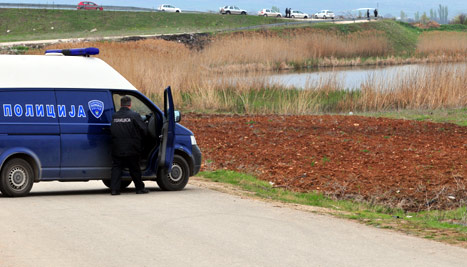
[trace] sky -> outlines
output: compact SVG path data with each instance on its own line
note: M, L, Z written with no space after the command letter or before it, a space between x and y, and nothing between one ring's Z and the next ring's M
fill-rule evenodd
M430 9L437 10L439 5L448 6L449 14L449 18L461 13L467 13L467 0L378 0L374 1L362 0L330 0L326 1L308 0L210 0L195 0L191 1L181 0L131 0L90 0L102 5L132 6L150 8L155 8L162 4L171 4L184 10L207 11L218 11L219 7L226 5L235 5L252 13L264 8L278 7L283 12L288 7L311 14L323 9L328 9L332 10L337 14L344 14L349 11L359 8L378 8L380 14L384 16L390 14L396 17L400 15L401 9L412 18L416 11L429 13ZM0 0L0 3L11 3L68 4L76 4L81 0L40 0L36 1L28 0Z

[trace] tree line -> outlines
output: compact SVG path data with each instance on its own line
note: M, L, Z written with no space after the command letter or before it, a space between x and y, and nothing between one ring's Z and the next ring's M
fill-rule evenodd
M448 16L449 13L448 6L444 6L440 4L438 8L439 9L430 9L429 14L428 16L427 12L423 12L423 14L421 14L418 10L414 15L414 21L417 22L426 23L429 21L435 21L441 24L445 24L449 23ZM403 21L408 21L410 20L407 14L403 11L401 11L400 15L400 19Z

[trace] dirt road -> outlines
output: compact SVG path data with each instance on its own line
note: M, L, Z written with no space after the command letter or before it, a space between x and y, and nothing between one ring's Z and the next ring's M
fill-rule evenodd
M100 182L75 183L43 182L34 186L30 197L13 199L0 197L0 266L7 266L223 266L465 266L467 250L463 249L329 217L285 208L276 207L272 204L242 198L190 185L182 192L162 192L152 183L147 182L152 193L145 195L136 195L133 188L119 196L111 196Z

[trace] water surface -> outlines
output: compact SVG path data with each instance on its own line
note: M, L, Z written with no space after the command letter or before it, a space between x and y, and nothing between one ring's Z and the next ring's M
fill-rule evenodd
M281 72L267 72L241 75L236 78L242 80L244 79L248 80L265 79L267 83L281 85L285 87L292 87L304 89L309 89L319 87L326 84L332 84L334 88L340 88L350 90L360 89L362 83L380 80L385 80L392 81L400 79L409 75L416 75L422 71L433 71L438 69L442 66L447 66L454 70L467 67L467 63L454 63L450 64L418 64L406 65L384 66L360 67L348 67L320 68L305 72L295 72L291 71Z

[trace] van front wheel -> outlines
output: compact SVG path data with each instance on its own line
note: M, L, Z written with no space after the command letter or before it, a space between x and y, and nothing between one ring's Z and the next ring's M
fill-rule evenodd
M174 155L173 163L172 168L169 174L164 174L160 172L157 178L157 183L161 190L166 191L178 191L184 189L189 179L189 165L183 157L179 155Z
M34 181L34 174L33 169L30 164L26 161L18 158L8 161L4 167L1 173L0 182L0 190L5 196L12 197L20 197L28 195L33 185Z

